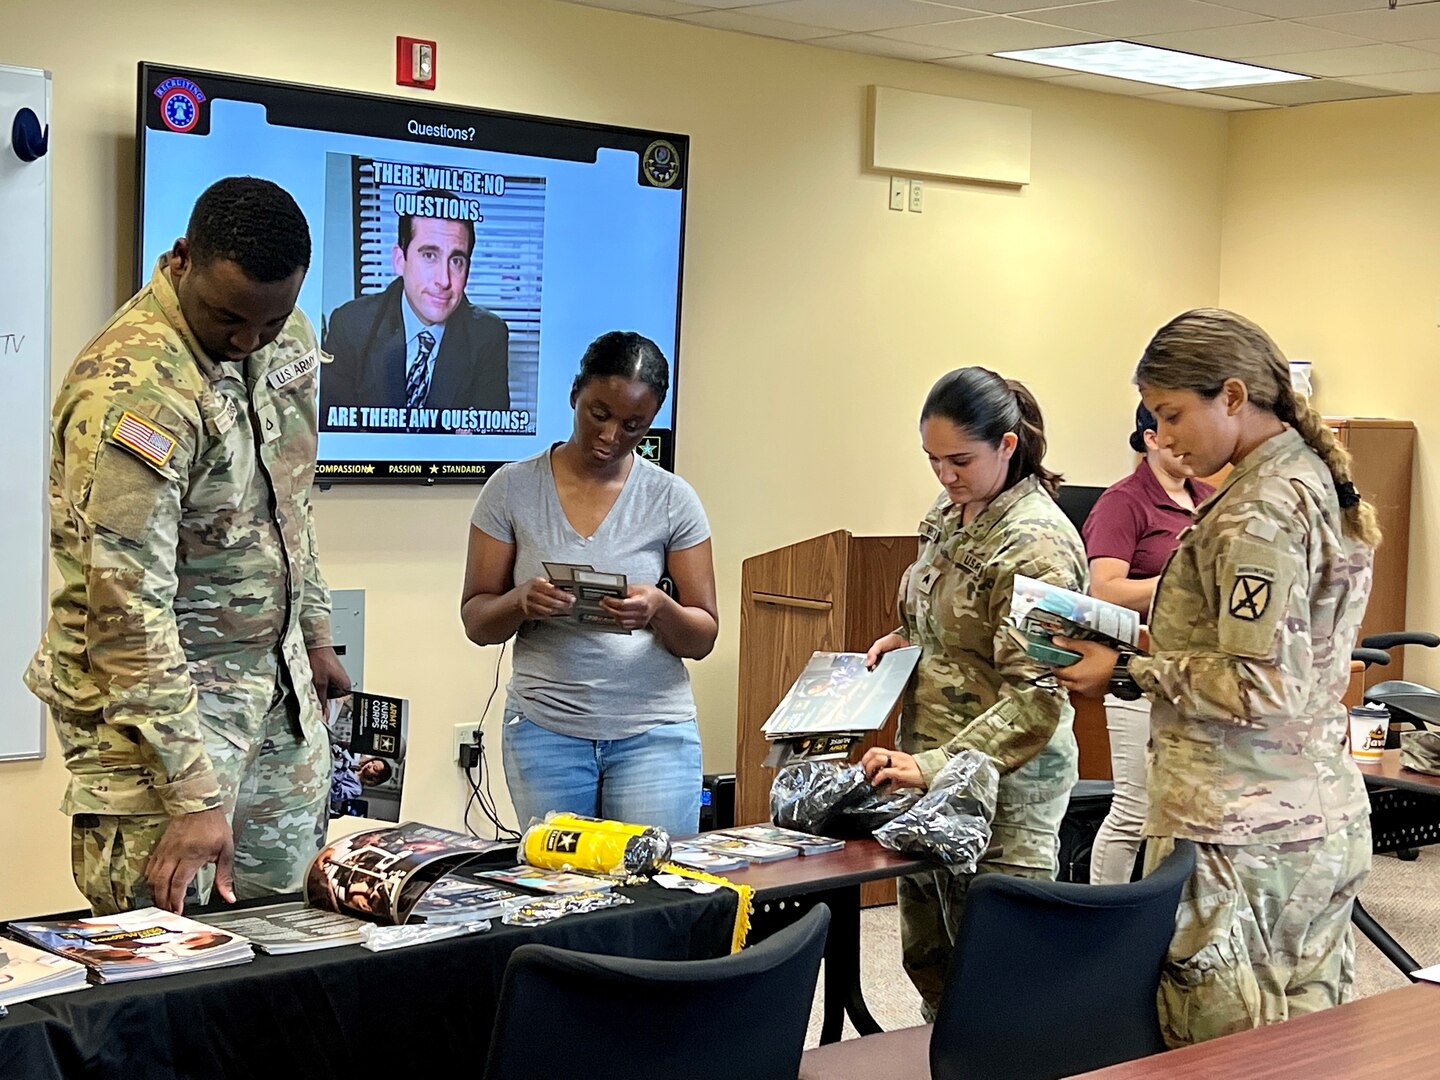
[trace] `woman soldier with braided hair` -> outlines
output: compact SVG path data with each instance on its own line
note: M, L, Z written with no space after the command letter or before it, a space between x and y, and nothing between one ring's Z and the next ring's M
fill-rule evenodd
M1152 870L1180 838L1196 843L1199 864L1184 894L1158 994L1162 1028L1171 1046L1196 1042L1339 1004L1351 996L1353 968L1350 910L1371 863L1368 801L1361 776L1344 748L1349 660L1371 585L1374 549L1381 539L1372 507L1361 500L1351 480L1349 456L1305 398L1292 391L1286 358L1259 326L1227 310L1201 309L1184 313L1157 331L1135 372L1144 403L1157 418L1157 440L1202 476L1235 465L1219 492L1198 508L1159 582L1150 624L1152 654L1129 661L1129 676L1153 702L1146 867ZM1091 642L1063 641L1084 658L1056 675L1072 690L1099 696L1113 676L1118 654Z

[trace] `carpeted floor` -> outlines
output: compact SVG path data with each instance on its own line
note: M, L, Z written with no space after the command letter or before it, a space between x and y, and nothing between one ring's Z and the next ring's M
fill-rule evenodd
M1367 909L1421 965L1440 963L1440 847L1423 849L1417 862L1403 862L1391 855L1377 856L1361 897ZM862 915L862 975L865 998L875 1018L886 1031L921 1023L919 999L900 966L897 910L893 906L866 910ZM1367 996L1406 985L1408 980L1357 932L1356 996ZM817 991L806 1047L818 1045L820 996ZM847 1018L844 1038L857 1036Z

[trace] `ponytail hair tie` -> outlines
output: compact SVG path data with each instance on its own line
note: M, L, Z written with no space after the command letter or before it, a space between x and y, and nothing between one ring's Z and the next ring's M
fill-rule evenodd
M1337 494L1339 505L1342 509L1348 509L1358 505L1361 501L1361 497L1353 483L1347 481L1336 485Z

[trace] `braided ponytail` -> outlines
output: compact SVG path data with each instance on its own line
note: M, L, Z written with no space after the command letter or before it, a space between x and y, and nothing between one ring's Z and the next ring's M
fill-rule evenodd
M1328 468L1334 481L1342 510L1344 534L1376 549L1383 539L1374 507L1357 493L1352 478L1352 455L1339 442L1330 428L1305 396L1291 390L1287 393L1282 392L1277 399L1274 410L1276 415L1294 428Z

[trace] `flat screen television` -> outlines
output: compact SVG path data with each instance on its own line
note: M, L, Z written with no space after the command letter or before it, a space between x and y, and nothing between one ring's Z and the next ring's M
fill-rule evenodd
M298 301L334 360L321 366L317 482L482 482L502 464L536 454L571 433L570 388L587 343L608 330L634 330L654 340L670 361L672 389L638 453L672 468L688 137L291 84L143 63L139 67L136 287L185 229L193 202L209 184L231 174L271 179L294 195L310 224L314 255ZM406 366L423 346L433 361L428 387L406 386Z

